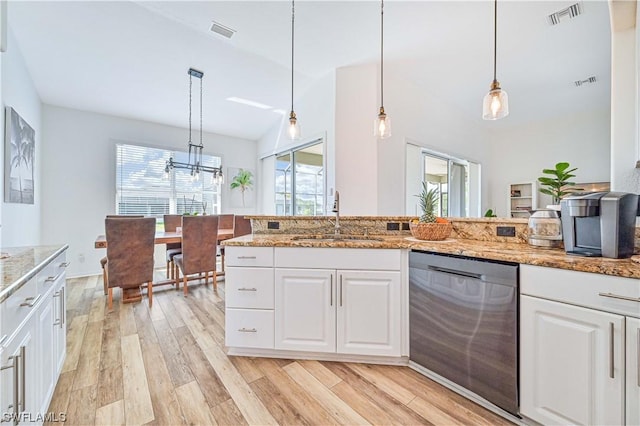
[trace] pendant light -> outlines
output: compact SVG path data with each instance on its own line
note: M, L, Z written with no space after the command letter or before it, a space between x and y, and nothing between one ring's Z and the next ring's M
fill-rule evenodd
M294 34L295 12L295 0L292 0L292 7L291 30L291 110L289 120L288 134L289 138L294 140L299 139L301 135L300 126L297 121L296 115L294 111Z
M391 121L385 112L384 107L384 74L383 70L384 34L383 30L384 28L384 0L381 0L381 40L380 47L381 45L380 55L381 59L380 64L381 104L378 115L374 121L374 136L376 136L380 139L385 139L391 136Z
M496 76L497 48L497 0L494 0L494 72L490 90L484 98L483 103L483 114L482 118L485 120L497 120L506 117L509 113L508 100L508 96L506 92L500 88L500 84L497 80Z
M188 163L176 161L171 156L165 165L165 175L169 175L170 171L174 169L183 169L187 171L193 180L199 180L200 172L211 173L213 184L220 184L224 182L222 170L222 166L216 167L203 164L203 139L202 120L203 116L202 111L202 93L203 95L202 81L204 73L195 69L191 68L188 70L189 80L189 108L188 123L189 127L188 150ZM199 95L200 115L199 144L192 143L192 86L194 77L200 80L200 91Z

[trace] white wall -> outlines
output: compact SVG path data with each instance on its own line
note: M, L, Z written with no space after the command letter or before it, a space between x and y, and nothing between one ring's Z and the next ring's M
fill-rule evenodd
M332 203L331 192L335 185L335 122L335 111L336 77L333 71L318 80L316 84L302 94L295 102L294 107L301 130L301 136L300 140L293 141L288 138L286 133L289 122L289 111L284 115L281 121L277 124L259 140L257 148L259 158L268 157L322 137L325 143L325 153L327 200L326 204ZM257 210L263 214L275 214L275 193L274 195L275 164L274 157L259 160L260 198Z
M494 129L490 143L493 160L491 168L483 167L484 178L490 183L491 195L488 199L488 207L493 208L499 217L510 217L507 210L508 202L508 184L513 183L534 182L542 175L542 168L553 168L556 163L565 161L578 168L574 182L606 182L610 180L610 120L609 109L598 110L510 128ZM550 197L541 194L537 206L542 208L551 203Z
M2 129L0 138L1 146L2 169L4 170L5 152L4 133L5 107L12 107L35 131L35 169L34 204L2 203L1 213L2 217L1 223L2 245L6 247L36 245L40 244L41 232L41 216L42 184L43 178L41 170L46 158L43 154L43 146L46 142L43 137L43 133L41 125L41 102L34 86L15 38L9 27L8 36L7 52L2 53L2 107L0 124ZM2 200L4 201L4 172L1 177Z
M42 190L42 244L69 243L68 259L72 262L68 273L73 276L100 272L99 260L104 254L104 250L94 249L94 241L97 235L104 233L104 216L115 212L115 140L175 149L186 148L186 129L57 107L44 105L42 126L45 137L42 170L43 181ZM252 141L205 133L203 139L206 154L219 155L225 168L229 166L256 169L256 143ZM229 175L222 196L222 212L232 212L227 206Z
M638 95L637 76L638 71L637 64L638 49L636 45L637 34L635 26L621 25L622 21L628 21L628 17L620 16L628 13L628 9L621 5L614 7L610 1L610 9L612 16L612 74L611 119L611 175L612 189L618 191L640 193L640 169L636 168L636 161L640 159L640 154L638 144L638 121L637 99Z
M405 161L410 161L406 156L405 141L409 141L413 144L482 164L483 174L490 161L490 143L487 130L470 119L455 107L432 94L424 84L415 81L407 75L406 64L385 63L385 109L392 121L392 137L377 143L377 187L378 193L377 210L367 214L394 215L403 215L412 194L416 194L416 187L408 187L405 181ZM487 195L485 189L488 182L483 175L483 205ZM368 113L372 123L375 110ZM375 86L368 90L375 91Z

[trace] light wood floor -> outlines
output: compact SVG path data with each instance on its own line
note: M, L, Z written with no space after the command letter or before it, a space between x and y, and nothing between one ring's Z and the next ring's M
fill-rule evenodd
M220 281L217 292L210 286L191 284L188 298L169 286L154 288L154 308L149 309L145 295L142 303L121 305L119 291L114 292L114 309L107 311L101 276L67 280L68 338L67 357L48 412L67 413L67 424L152 424L167 425L190 424L262 425L271 424L381 424L494 425L510 423L408 368L347 363L264 359L226 356L224 343L224 281Z

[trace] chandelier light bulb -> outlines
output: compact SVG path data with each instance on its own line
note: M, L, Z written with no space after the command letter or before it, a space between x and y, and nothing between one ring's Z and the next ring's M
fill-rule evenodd
M485 96L483 103L483 120L497 120L505 117L509 115L508 97L507 92L501 89L498 82L494 81L491 86L491 90Z
M384 111L384 108L380 108L380 112L374 122L374 135L381 139L385 139L391 136L391 120Z

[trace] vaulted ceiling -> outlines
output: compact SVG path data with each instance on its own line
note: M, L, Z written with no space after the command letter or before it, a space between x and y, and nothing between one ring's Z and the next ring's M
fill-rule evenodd
M257 140L282 117L280 110L288 111L290 93L291 3L287 1L69 1L30 1L9 3L9 22L42 101L50 104L178 126L187 127L188 87L187 68L192 67L204 71L204 127L207 131ZM546 16L570 5L573 1L499 1L498 36L498 78L510 95L512 115L498 125L510 126L590 108L608 108L610 95L610 30L608 6L606 0L581 1L583 14L551 27ZM402 74L458 107L464 117L480 122L481 99L491 83L493 44L493 1L399 1L387 0L385 7L385 66L403 68ZM379 1L296 1L296 96L301 96L315 81L336 68L379 61ZM208 30L214 20L237 31L230 40ZM265 104L271 108L263 109L227 101L233 96ZM595 76L596 83L577 87L573 82Z

